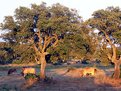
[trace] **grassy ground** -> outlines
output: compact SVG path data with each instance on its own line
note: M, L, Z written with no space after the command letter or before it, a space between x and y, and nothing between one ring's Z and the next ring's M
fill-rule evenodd
M87 65L78 64L74 65L68 65L70 66L62 65L56 66L52 65L48 65L46 69L47 73L46 73L48 77L52 77L51 81L48 83L39 82L26 89L20 89L24 86L25 82L25 78L20 75L21 69L23 66L24 65L19 65L15 66L12 65L0 66L0 91L121 91L121 82L119 79L118 81L116 80L104 77L98 75L98 77L80 77L80 74L78 70L77 69L83 68L87 66L93 66L91 65ZM111 76L111 75L113 71L113 67L111 66L106 67L100 66L96 67L101 69L105 71L106 73L106 75ZM7 76L7 72L9 68L17 68L17 73L13 74L12 74L9 76ZM28 65L36 68L37 74L39 74L39 66L37 65ZM67 68L72 68L76 68L76 69L69 72L65 74L64 73L69 69Z

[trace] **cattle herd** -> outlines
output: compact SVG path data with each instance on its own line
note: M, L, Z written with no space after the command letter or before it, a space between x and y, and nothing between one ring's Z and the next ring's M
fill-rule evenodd
M26 75L30 73L31 74L36 74L36 72L35 68L29 67L22 67L20 74L25 77ZM16 68L12 68L8 70L8 76L12 74L17 73L17 69Z
M95 67L86 67L82 69L82 73L80 73L84 76L82 77L93 76L96 74L97 70ZM36 73L36 69L32 67L22 67L20 74L24 77L28 74L35 74L33 75L37 76ZM12 68L8 70L8 76L14 73L17 73L17 69L16 68ZM68 72L69 72L69 71L68 70Z

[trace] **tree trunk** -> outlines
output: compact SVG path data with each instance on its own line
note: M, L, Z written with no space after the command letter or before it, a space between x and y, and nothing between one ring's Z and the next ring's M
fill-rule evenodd
M43 52L41 55L40 61L41 59L41 64L40 73L40 77L41 79L45 79L46 76L45 75L46 61L45 58L45 54Z
M119 79L120 75L120 63L118 62L114 62L115 67L114 68L114 73L113 78L118 79ZM118 59L117 61L119 61Z

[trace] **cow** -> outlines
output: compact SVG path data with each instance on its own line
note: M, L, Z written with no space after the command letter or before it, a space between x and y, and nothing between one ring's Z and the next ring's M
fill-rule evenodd
M12 68L8 70L8 75L12 74L13 73L18 71L14 68Z
M30 73L31 74L36 74L36 72L35 68L29 67L23 67L22 70L21 74L25 77L26 75Z
M97 70L96 68L90 67L85 67L87 68L83 68L83 75L84 77L89 76L94 76Z

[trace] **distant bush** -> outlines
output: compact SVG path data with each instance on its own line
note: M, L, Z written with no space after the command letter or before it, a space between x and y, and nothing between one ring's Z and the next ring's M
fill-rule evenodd
M20 64L23 63L19 60L15 60L11 63L16 64Z

